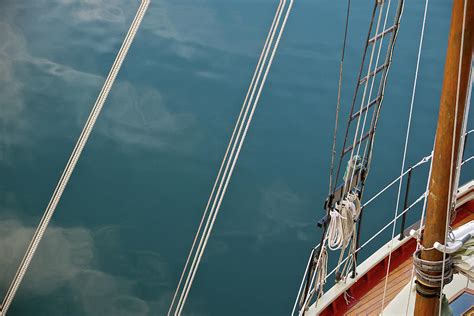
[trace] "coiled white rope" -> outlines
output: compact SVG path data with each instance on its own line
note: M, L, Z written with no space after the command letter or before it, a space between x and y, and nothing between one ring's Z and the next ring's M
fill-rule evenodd
M421 195L411 204L404 210L398 214L396 218L393 219L378 231L358 248L353 251L357 253L364 248L375 239L384 231L393 225L393 223L398 221L401 217L422 201L423 201L420 223L423 223L426 212L426 207L429 185L429 179L431 175L431 163L427 180L425 193ZM400 176L396 178L383 188L365 203L360 207L365 208L368 206L382 194L399 182L400 178L405 177L408 173L410 169L413 170L420 166L421 166L428 162L432 162L432 152L431 154L423 158ZM311 282L311 288L313 288L313 283L316 284L320 283L325 284L328 278L334 274L337 270L347 263L350 258L346 256L336 267L326 274L324 281L320 282L321 281L315 282L317 278L316 272L313 276L313 282ZM463 165L471 161L474 161L474 156L471 156L463 161ZM423 224L418 229L417 240L419 243L419 237L423 228ZM306 270L300 285L300 294L302 286L307 275ZM298 299L296 299L292 315L294 314ZM464 134L466 135L473 132L473 130ZM324 247L326 244L326 238L323 242ZM319 260L324 261L323 256ZM318 244L315 248L320 247ZM313 257L310 254L310 259ZM300 309L300 316L302 312ZM407 307L407 314L408 312L408 306ZM413 274L411 278L413 280ZM412 286L411 282L410 286Z
M376 238L384 231L390 227L404 215L422 200L424 201L422 210L421 223L423 220L426 208L427 194L423 194L406 209L399 213L393 221L393 219L377 232L359 248L352 250L352 254L358 253L361 249L365 247ZM410 170L414 170L419 167L431 161L432 153L425 157L424 157L401 175L394 179L373 196L368 201L361 205L361 209L368 207L371 204L381 195L400 181L400 179L406 176ZM334 274L341 267L348 264L349 257L346 257L325 277L323 284L327 281L327 278ZM292 315L295 313L297 304L300 297L301 290L307 276L308 270L307 268L303 276L297 298L295 302ZM317 277L316 273L314 273L310 283L310 288L314 295L313 284L318 285L316 281ZM464 160L463 164L469 162L470 160L474 160L474 156ZM322 242L323 247L326 247L327 239L326 237ZM429 181L427 181L425 192L428 192ZM324 257L318 257L318 262L323 261ZM431 170L431 164L430 166L428 178L430 178ZM310 261L313 256L313 251L309 258ZM313 250L321 246L319 243ZM303 310L301 309L299 311L300 316ZM318 270L319 263L316 268Z
M359 251L365 247L376 238L384 231L389 227L397 220L419 203L425 198L427 193L425 192L420 196L411 204L403 211L399 213L395 220L392 220L388 223L370 238L367 241L354 251L354 253L358 253ZM327 274L326 280L337 271L344 264L349 260L349 257L346 257L346 258Z
M355 194L349 193L347 198L336 204L335 209L331 210L329 213L330 218L327 231L328 247L332 250L338 250L347 247L352 237L355 230L355 223L360 214L361 208L360 202Z
M246 98L226 153L221 165L221 167L202 219L189 254L179 282L169 309L168 314L180 315L183 309L194 280L195 276L212 230L228 185L237 161L262 91L272 64L290 13L293 5L294 0L290 0L288 6L286 6L287 1L284 0L280 2L259 62L256 70ZM186 279L181 289L181 284L186 275ZM287 12L283 14L285 6ZM204 220L206 222L203 229ZM176 302L176 300L179 294L179 298ZM284 16L283 21L280 20Z
M125 38L108 75L87 120L64 170L37 228L18 269L8 289L0 310L0 315L5 315L27 271L32 259L54 213L63 193L83 150L110 91L123 62L132 43L149 5L150 0L142 0Z

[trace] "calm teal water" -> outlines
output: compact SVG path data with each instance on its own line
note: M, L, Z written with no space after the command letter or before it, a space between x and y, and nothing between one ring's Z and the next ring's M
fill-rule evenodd
M222 0L153 0L150 9L44 239L11 308L9 315L162 315L166 311L204 207L276 7L276 1ZM289 315L309 252L321 234L314 224L322 215L322 206L327 190L329 161L345 1L299 0L296 4L247 139L184 314L190 315ZM39 220L135 12L139 1L111 0L5 0L0 2L0 238L0 290L4 292ZM399 173L423 7L422 1L407 1L376 142L374 163L366 194L370 196ZM435 128L449 22L451 1L431 0L408 161L413 164L430 151ZM359 67L372 1L354 1L344 81L344 104L347 108ZM362 240L366 240L393 216L396 190L392 190L366 211ZM414 177L412 200L423 190L426 168ZM362 252L364 257L383 242L382 238ZM466 167L464 180L472 177L473 167Z

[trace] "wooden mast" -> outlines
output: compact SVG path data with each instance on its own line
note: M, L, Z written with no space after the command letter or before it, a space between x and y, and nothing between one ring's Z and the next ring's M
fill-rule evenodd
M423 235L423 248L431 248L436 241L444 244L447 209L449 201L450 170L452 163L452 157L453 135L455 148L454 161L457 161L460 136L469 84L469 76L473 51L474 33L474 0L453 0L452 17L446 59L443 84L433 158L432 172L430 180L425 229ZM415 307L415 315L438 315L438 309L439 297L419 294L419 289L424 293L428 292L441 294L442 288L428 288L424 285L418 284ZM443 261L443 254L436 250L421 251L421 259L432 261ZM461 74L459 86L459 101L457 105L458 82L460 54L462 48L462 55ZM461 48L461 39L463 32L463 21L465 1L467 2L464 30L464 42ZM458 107L457 112L456 127L454 126L456 105ZM455 173L453 169L453 179Z

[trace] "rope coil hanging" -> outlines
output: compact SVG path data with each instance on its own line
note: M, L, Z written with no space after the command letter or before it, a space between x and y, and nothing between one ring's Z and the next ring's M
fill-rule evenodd
M334 209L330 210L330 216L328 230L327 232L328 244L329 249L334 250L342 249L347 247L353 236L355 229L355 224L360 215L361 209L361 204L356 194L350 192L345 200L337 203Z
M316 288L319 283L314 281L318 274L317 268L321 269L322 253L326 246L330 249L341 251L338 263L338 268L344 262L343 272L347 271L348 266L352 265L355 272L359 232L362 207L360 201L363 192L366 176L369 170L375 133L388 75L391 64L400 21L402 15L404 0L398 0L397 11L393 18L395 23L387 29L391 0L385 1L375 1L372 13L356 86L344 135L344 140L337 167L334 168L336 138L341 100L342 74L345 52L350 11L350 1L348 0L348 6L339 73L338 96L336 107L336 118L331 155L331 162L329 180L330 193L325 203L326 215L319 224L323 229L319 252L313 252L313 266L306 275L306 285L299 301L306 301L306 298L311 297L314 290L319 291L318 298L322 291L322 287ZM341 167L347 160L347 166L343 179L343 184L338 187L338 183ZM349 131L354 131L350 124L357 120L352 146L348 144ZM359 87L363 94L360 109L356 112L355 106L359 99ZM351 208L348 204L353 196L357 196L357 207ZM383 44L384 38L391 38L387 46ZM382 47L386 52L385 59L381 57ZM361 146L366 141L363 153L359 154ZM376 91L377 96L371 100L372 91ZM307 305L300 305L300 315ZM348 248L348 261L343 258ZM369 127L369 131L364 133L366 122ZM385 61L382 66L377 65L381 59ZM376 79L378 73L382 74L380 80ZM379 89L374 89L376 80ZM348 161L346 154L350 153ZM351 213L355 209L357 214ZM379 31L381 25L383 29ZM363 76L367 70L367 75Z

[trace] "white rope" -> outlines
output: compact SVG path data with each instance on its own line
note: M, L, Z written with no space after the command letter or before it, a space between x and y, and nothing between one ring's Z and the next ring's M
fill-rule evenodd
M269 44L277 19L281 14L283 0L280 0L269 32L265 41L264 47L261 53L248 90L242 107L240 112L227 148L210 195L191 248L177 286L167 315L170 316L184 277L186 274L191 257L195 250L194 249L202 228L202 226L207 216L211 202L220 179L225 163L228 159L229 153L232 147L232 153L235 148L231 146L233 145L235 140L237 129L240 132L239 126L244 123L240 121L243 117L244 112L247 113L247 109L250 103L248 103L250 94L254 91L253 88L256 82L260 78L262 61L264 64L268 54Z
M363 204L362 208L365 208L387 190L390 188L409 172L411 168L413 170L429 161L431 161L432 156L432 152L430 155L425 157L402 174L387 185L365 203Z
M32 259L54 213L69 180L72 174L90 135L114 82L144 16L149 5L150 0L142 0L140 5L114 62L88 118L71 155L38 226L23 258L14 278L11 283L2 304L1 315L5 315L27 271Z
M396 183L400 180L400 177L406 176L410 169L413 170L429 161L431 162L427 179L425 193L421 195L410 205L404 210L398 214L396 218L392 220L374 234L374 235L358 248L353 253L357 253L365 247L380 235L385 230L393 225L393 223L397 221L406 213L423 200L423 204L422 211L420 219L420 224L417 236L421 236L421 232L423 228L424 219L426 212L427 197L429 192L429 180L431 176L432 166L432 162L431 158L433 153L429 154L431 155L425 157L406 171L400 176L395 179L386 186L365 203L361 208L365 208L381 195L381 194L385 192ZM346 258L342 261L333 269L326 275L324 283L328 278L336 272L340 267L346 263L349 258ZM462 162L464 164L472 160L474 160L474 156L472 156ZM316 280L316 275L314 273L310 288L312 288L315 278ZM307 274L304 273L302 284ZM326 245L326 238L323 242L323 245ZM319 243L317 247L321 246ZM469 132L465 133L468 134Z
M357 253L366 246L377 237L384 231L393 224L393 222L397 220L406 213L410 210L422 200L425 198L426 194L427 193L423 193L422 195L417 198L417 199L395 218L395 220L392 220L388 223L382 228L363 244L353 252ZM327 275L326 279L328 278L338 270L349 258L350 257L347 257L328 274Z
M222 200L226 190L234 168L237 160L240 153L241 148L249 127L249 125L253 117L254 112L262 91L265 82L279 43L289 15L294 0L291 0L290 5L288 11L287 11L274 48L271 55L270 60L265 72L264 77L258 91L257 96L255 100L248 120L244 130L243 135L239 143L235 157L230 168L229 175L225 181L224 187L221 196L220 196L216 207L216 211L213 214L209 229L205 237L204 242L196 261L195 267L191 274L189 285L186 290L184 295L183 302L181 306L178 311L178 315L180 315L184 306L184 303L186 300L193 281L198 267L209 238L211 232L216 218L221 206ZM214 202L218 201L216 199Z
M471 97L472 87L472 61L471 63L471 68L469 74L468 94L465 105L463 120L461 130L462 130L460 139L456 165L457 166L456 170L454 190L452 190L452 194L453 198L451 202L451 208L452 212L451 217L451 222L453 221L457 213L455 205L456 203L459 184L462 166L463 166L463 161L464 149L466 138L468 134L466 131L467 127L470 108Z
M338 203L333 210L330 210L329 214L330 218L327 232L328 244L329 249L336 250L347 247L352 237L355 227L355 222L359 216L361 210L360 203L355 195L356 194L349 194L348 198Z
M422 211L419 223L418 234L416 235L417 249L415 250L419 250L421 244L420 243L420 238L424 225L424 218L426 213L427 201L429 193L429 187L432 170L433 160L431 160L429 171L426 183L426 187L425 192L426 192L423 203ZM408 296L408 301L406 309L406 316L407 316L408 312L411 293L414 282L410 282L410 288ZM415 268L413 265L410 280L414 279ZM433 150L431 154L432 156L433 154ZM434 143L433 146L434 148Z
M243 118L237 133L236 140L232 147L231 153L227 161L222 178L215 180L220 182L217 193L214 197L211 209L207 219L206 224L202 233L198 231L201 237L190 268L187 272L187 277L178 302L175 309L175 315L180 315L186 301L196 273L211 233L225 193L232 174L251 121L269 72L289 15L293 5L293 0L291 0L289 4L278 34L276 41L274 43L274 37L279 25L283 10L277 10L277 16L276 24L271 33L269 45L265 48L264 62L259 70L256 82L258 82L263 70L271 46L274 45L272 50L261 81L257 90L257 84L252 88L252 92L248 103L247 103ZM284 0L280 8L284 8L286 4L286 0ZM172 304L168 313L170 314L174 308ZM256 91L256 96L252 104L252 100ZM248 113L250 108L250 115Z
M395 32L393 36L391 48L387 51L388 57L387 55L386 62L387 68L382 79L382 81L379 85L379 95L380 97L379 104L381 104L383 100L387 77L389 71L391 67L391 63L393 56L395 44L393 44L397 41L399 33L398 29L400 25L400 21L403 15L405 3L404 0L399 0L399 13L397 13L398 17L396 24L396 28ZM370 142L366 142L364 152L364 154L367 158L367 166L370 166L372 158L372 150L375 139L375 133L370 139ZM377 113L373 116L372 121L372 128L374 129L376 128L380 113L381 105L377 106ZM370 152L368 151L370 147Z
M375 51L376 47L376 42L372 47L366 78L369 78L365 81L362 99L359 111L360 114L362 111L367 91L368 85L370 79L370 75L372 72L372 65ZM359 115L357 121L351 152L350 159L349 157L349 162L353 160L360 124L361 119L361 115ZM377 35L379 32L380 25L382 17L383 10L385 3L384 1L380 6L376 27L375 34ZM350 177L347 178L351 180L345 182L345 187L350 187L351 182L352 183L355 172L355 168L352 172ZM363 129L360 134L363 136ZM375 65L374 72L377 66ZM389 0L390 4L391 0Z
M389 0L388 3L386 12L384 20L384 24L382 30L382 36L381 36L375 64L374 71L378 68L380 57L381 51L383 46L383 42L385 38L385 34L384 31L386 28L389 14L391 5L391 0ZM369 111L368 108L364 114L364 118L362 128L362 130L357 148L357 152L356 156L360 155L360 149L362 142L363 137ZM371 84L368 97L366 107L370 104L374 86L375 82L376 75L375 73L371 80ZM365 94L361 104L361 110L365 100ZM367 84L368 82L370 80L367 80Z
M402 162L401 167L400 174L404 174L407 153L408 149L409 139L411 128L412 117L416 92L418 77L420 63L423 44L424 34L429 0L426 0L424 12L419 45L414 79L411 99L406 133ZM390 270L392 254L393 241L395 234L396 227L396 223L394 222L392 230L391 240L390 245L390 249L386 273L384 284L384 288L381 307L381 314L383 315L388 282L388 277ZM400 203L400 199L403 181L401 177L400 179L398 189L394 218L397 216Z
M458 116L458 110L460 94L461 74L462 69L463 51L464 46L465 24L466 20L467 4L468 0L464 0L464 6L461 39L459 58L457 84L456 103L454 120L452 142L451 154L450 169L448 197L448 203L446 213L445 233L444 240L444 245L446 245L450 220L449 214L453 204L450 200L454 198L452 194L453 190L453 174L455 151L456 131ZM444 285L444 277L442 277L440 286L441 294L439 298L438 315L441 316L442 304L442 300L443 296L442 293ZM443 249L443 256L442 271L441 276L444 276L446 255L445 249ZM458 151L459 153L459 146Z
M295 315L296 309L301 298L302 293L304 284L308 274L310 273L312 267L312 263L311 265L313 259L314 253L318 248L320 245L319 243L317 246L313 248L311 252L307 263L306 268L301 281L297 296L296 297L294 305L292 311L291 315Z
M357 157L359 157L360 148L364 134L365 127L369 110L365 111L363 123L360 132L360 138L355 157L354 154L359 132L361 118L367 92L369 81L371 82L367 105L369 104L375 82L376 75L375 73L378 66L385 33L382 31L382 36L379 42L375 41L373 44L368 66L366 80L364 87L362 99L360 105L359 113L361 113L358 118L351 151L351 155L349 159L349 166L352 162L355 167L349 169L350 175L345 179L345 191L350 188L355 176L356 170L355 166ZM344 241L339 245L335 244L335 249L341 249L341 251L338 262L338 266L344 255L346 249L349 243L355 235L354 232L356 228L356 223L352 222L350 225L351 229L344 229L342 233L344 233ZM380 6L375 32L375 36L379 35L379 31L385 3L384 1ZM382 30L386 28L389 12L390 12L391 0L389 0L385 14ZM379 45L373 72L375 74L371 78L373 60L377 44ZM351 257L355 259L353 252ZM344 266L343 270L348 266Z
M394 180L385 187L363 205L359 208L361 210L366 207L370 204L383 193L396 183L400 177L396 177L398 178ZM390 222L363 245L357 249L352 252L354 256L358 251L364 247L375 238L383 231L388 227L389 227L392 222ZM412 167L412 170L424 164L431 159L432 155L428 155L430 156L425 157ZM335 269L332 270L331 273L324 278L325 280L343 265L347 262L348 257L343 260L339 262ZM309 288L312 289L314 284L319 285L315 281L317 276L315 272L312 277ZM418 203L418 200L414 203L398 216L397 219ZM321 247L325 247L328 239L328 235L327 232ZM320 256L318 258L316 269L317 270L322 260L320 252ZM312 291L312 295L308 295L307 302L309 303L315 291ZM402 175L402 177L406 175L408 171ZM319 293L323 290L320 288ZM300 310L300 312L304 310L304 308Z
M304 312L307 310L310 303L315 294L318 293L317 298L318 300L323 291L323 288L326 282L327 267L328 261L328 255L326 247L321 247L320 253L317 264L311 283L310 291L300 310L299 315L304 315ZM315 284L314 287L311 285Z
M423 200L424 202L422 210L422 214L420 222L419 233L421 232L422 228L421 222L423 223L426 212L426 207L427 199L429 192L429 181L427 181L426 192L421 195L411 204L402 212L399 213L397 217L389 222L382 228L378 231L370 238L363 244L355 250L355 254L365 247L396 221L416 205ZM343 264L349 259L345 258L346 259L337 266L328 274L326 279L330 277ZM474 155L468 159L463 162L467 163L469 161L474 160ZM431 165L428 180L431 175L432 166ZM376 195L379 196L379 194Z
M429 180L431 176L432 166L432 152L430 155L425 157L416 164L406 171L402 176L406 176L410 169L414 170L416 168L424 164L429 161L431 162L430 166L427 180L425 193L421 195L410 205L404 210L398 214L396 218L392 220L379 230L370 238L354 251L354 253L358 253L362 249L364 248L375 239L384 231L388 228L392 226L394 222L398 221L401 217L409 211L415 206L423 200L423 204L422 211L420 219L420 224L417 236L421 236L421 232L423 228L424 216L425 218L426 210L427 199L429 191ZM392 186L400 180L400 176L391 182L375 195L367 202L361 207L364 208L370 204L383 193ZM349 257L347 257L342 261L333 269L326 275L324 282L338 270L342 265L346 264ZM474 156L472 156L462 162L464 164L472 160L474 160ZM315 281L311 282L311 287L314 282ZM314 274L313 281L316 277ZM327 242L324 240L324 244ZM410 283L410 288L412 285Z
M339 77L337 98L335 119L335 123L333 135L333 141L331 153L331 160L329 182L329 194L331 194L333 179L334 164L336 152L336 148L337 136L339 117L341 98L342 89L343 69L345 54L347 40L349 21L351 4L351 0L348 0L346 18L344 36L343 43L341 51L341 58L339 70Z
M462 166L466 163L471 162L469 161L474 160L474 156L472 156L462 162L461 165Z

